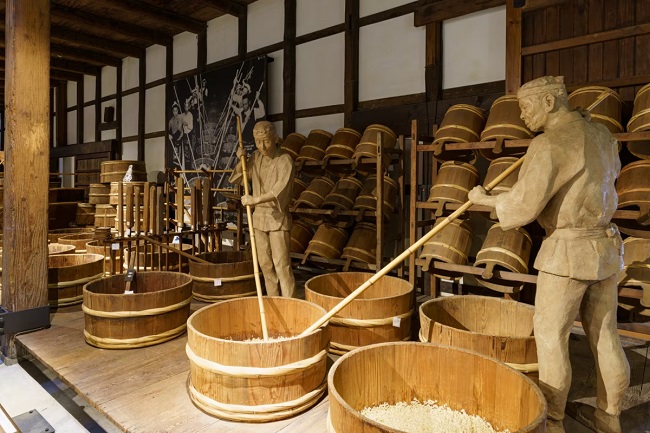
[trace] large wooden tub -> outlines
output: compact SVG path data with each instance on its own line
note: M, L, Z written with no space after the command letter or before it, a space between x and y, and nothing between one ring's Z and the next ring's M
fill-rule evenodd
M528 378L500 362L479 353L453 347L402 341L401 343L385 343L359 349L345 355L335 362L328 375L329 397L329 431L336 433L365 432L400 432L362 416L360 411L367 407L373 407L385 402L391 404L402 402L436 400L439 405L447 404L453 410L464 410L469 414L481 416L499 430L509 429L512 433L541 433L545 432L546 402L539 388Z
M137 272L130 286L131 294L125 294L126 282L123 274L100 279L85 285L83 289L83 308L85 319L84 335L87 342L94 346L107 349L124 349L150 346L170 340L185 332L187 319L190 313L191 293L191 277L186 274L170 272Z
M93 232L84 232L82 233L65 235L58 238L58 244L71 245L75 246L75 253L79 254L83 254L87 252L86 248L86 244L94 240L95 236Z
M342 354L360 347L384 342L410 340L411 334L411 318L414 308L413 285L400 278L384 276L375 283L333 317L330 321L332 337L329 351L336 354ZM353 272L341 272L321 275L312 278L305 283L305 298L329 311L346 297L372 277L373 273Z
M78 304L82 302L83 298L83 286L90 281L102 277L103 273L103 263L104 257L100 255L90 254L57 254L59 255L48 255L48 297L50 306L57 307Z
M200 254L196 257L212 262L210 264L200 263L190 260L189 268L193 281L192 290L194 298L203 302L217 302L233 298L256 295L253 264L251 255L245 252L233 251L224 251Z
M225 301L208 306L197 311L188 319L188 343L186 349L190 362L190 375L188 390L192 401L202 410L220 418L237 421L260 422L279 420L293 416L312 407L325 392L327 351L329 340L329 329L327 324L305 336L299 335L326 313L323 308L303 300L277 297L264 297L264 304L269 337L283 336L288 338L263 341L258 299L250 297Z

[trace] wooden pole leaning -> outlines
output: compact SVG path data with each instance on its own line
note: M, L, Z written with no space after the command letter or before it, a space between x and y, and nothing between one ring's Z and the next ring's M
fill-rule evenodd
M304 336L314 331L324 324L383 276L399 265L403 261L418 250L425 243L436 234L470 208L473 203L468 201L450 215L442 220L442 222L436 226L392 261L380 270L367 281L359 287L323 316L303 332L300 336ZM509 167L485 187L486 192L490 191L522 165L525 157L521 157L519 160Z
M247 205L246 207L252 252L252 256L254 272L254 277L255 281L259 307L263 336L264 340L268 340L268 332L266 323L265 310L262 295L261 283L260 278L257 251L251 209L250 205ZM237 126L239 146L243 153L244 153L241 158L241 163L243 178L243 182L245 195L249 195L248 176L246 164L246 158L243 143L241 124L241 120L240 116L237 116Z
M152 243L152 244L166 249L178 254L191 260L193 260L199 263L206 264L213 264L213 263L187 253L179 249L170 246L145 235L140 237L145 241Z

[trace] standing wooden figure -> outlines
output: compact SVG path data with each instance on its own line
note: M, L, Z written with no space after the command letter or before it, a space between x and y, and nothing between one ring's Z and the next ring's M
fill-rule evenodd
M264 277L267 295L274 296L295 297L295 280L291 266L290 249L290 232L292 221L289 206L292 196L294 165L291 156L278 148L279 138L272 123L265 121L255 123L253 134L257 148L248 159L247 166L253 188L252 195L244 195L241 200L243 206L254 206L253 220L254 234L260 267ZM243 183L242 163L238 163L228 182L239 184ZM238 147L237 155L240 159L244 150Z
M592 415L581 409L576 418L599 432L620 432L620 417L622 397L629 384L629 366L618 336L616 324L617 292L617 274L622 268L622 241L616 226L610 222L617 205L615 181L620 169L617 142L605 126L588 122L588 113L569 110L563 77L542 77L523 84L517 95L523 119L531 131L545 131L531 141L517 181L509 191L496 196L487 196L479 185L470 192L469 199L474 203L494 207L503 230L524 226L536 219L546 231L547 236L542 245L534 265L539 271L535 304L534 331L537 345L539 368L539 384L548 402L547 433L564 432L562 422L571 381L571 369L568 347L568 339L573 322L579 313L597 365L597 407Z

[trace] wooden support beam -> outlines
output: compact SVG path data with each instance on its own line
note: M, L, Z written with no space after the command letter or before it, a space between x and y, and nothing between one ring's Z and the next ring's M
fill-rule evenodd
M143 57L139 62L139 82L138 105L138 147L137 154L138 154L137 161L145 161L145 124L146 102L146 62Z
M359 21L360 9L359 0L345 0L345 53L344 76L345 81L344 86L344 127L351 127L352 123L352 113L357 110L358 103L359 77Z
M60 80L71 81L83 81L83 74L53 69L52 68L50 74L52 78Z
M239 60L244 60L246 56L247 52L247 13L242 14L244 15L239 16L238 23L238 54ZM247 5L246 8L247 11Z
M521 8L514 8L514 0L507 0L506 5L506 63L505 67L506 73L506 95L514 95L522 84L522 49L521 45L522 37L522 13Z
M199 74L205 71L205 69L207 62L207 29L200 32L197 36L197 71Z
M116 139L120 145L120 149L122 150L122 110L123 101L122 92L122 84L123 68L121 62L117 68L116 75L116 113L115 113L117 125L116 130Z
M175 98L170 99L169 95L173 94L173 46L166 46L166 60L165 91L167 95L165 109L165 118L167 121L172 118L172 111L171 107ZM165 167L170 167L172 162L171 147L171 143L168 142L168 138L166 138L165 155L164 161Z
M59 84L56 89L56 145L60 147L67 145L67 81L59 81Z
M443 53L442 42L442 22L437 22L426 25L425 82L427 101L432 102L442 98L442 82L443 78L442 67L442 57ZM432 118L436 119L436 113L433 113Z
M52 26L51 31L51 40L54 42L75 47L83 47L101 51L117 55L129 56L137 58L142 58L145 54L145 48L139 47L122 42L99 37L92 35L70 30L62 27Z
M414 23L416 27L432 23L446 20L469 14L483 10L504 5L506 0L442 0L432 3L423 5L415 11L414 19Z
M246 14L247 8L245 5L229 0L202 0L205 4L226 14L232 15L238 17L240 17Z
M117 57L98 52L98 51L74 48L57 44L51 44L50 49L52 57L77 60L102 66L112 66L116 67L121 63L121 59Z
M283 61L284 61L283 70L283 111L284 115L283 122L283 136L295 131L295 116L296 106L295 101L296 69L296 47L295 43L296 33L296 4L297 0L284 0L285 7L284 36L283 48L284 52Z
M84 100L84 81L83 79L77 82L77 107L76 111L77 123L77 132L76 136L77 138L76 143L78 144L84 142L84 106L83 108Z
M101 131L99 126L102 122L101 98L102 80L102 75L101 73L96 76L95 87L95 98L94 102L95 110L95 141L101 141Z
M50 60L50 68L65 71L80 73L85 75L89 75L96 76L101 74L101 68L98 66L86 63L63 59L62 58L52 57Z

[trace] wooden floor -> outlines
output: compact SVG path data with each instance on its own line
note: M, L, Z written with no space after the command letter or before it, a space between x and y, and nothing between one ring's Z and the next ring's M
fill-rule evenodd
M292 433L327 433L326 420L329 404L326 396L311 410L288 420L262 424L248 424L223 421L203 413L191 403L186 388L189 371L189 364L184 348L188 337L183 336L163 344L134 350L103 350L86 345L83 335L84 319L79 306L58 309L53 315L51 328L18 336L19 347L52 370L71 388L125 432L136 433L206 433L210 432L267 433L273 432ZM622 423L624 433L650 433L650 343L624 338L625 351L631 366L632 379L630 388L626 394ZM572 334L570 344L573 369L573 385L568 399L593 404L595 400L595 367L585 338L578 330ZM568 433L590 432L567 417L565 424ZM192 303L193 311L206 304Z

